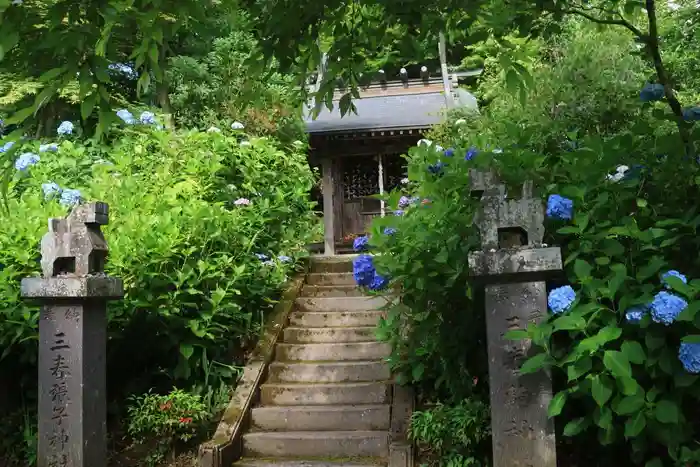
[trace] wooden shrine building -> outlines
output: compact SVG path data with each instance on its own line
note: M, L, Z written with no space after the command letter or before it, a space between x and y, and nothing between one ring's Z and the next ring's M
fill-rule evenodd
M324 230L323 254L330 255L350 250L353 237L366 232L373 217L382 216L397 208L385 205L373 195L382 194L395 189L407 175L405 161L401 156L419 141L426 130L443 120L447 109L459 107L477 108L475 97L456 86L460 75L474 76L480 72L465 72L448 76L429 77L426 67L422 67L418 78L411 78L406 70L402 69L398 80L386 81L381 71L379 81L360 90L360 99L353 100L357 113L349 112L341 118L338 101L344 92L336 92L332 112L324 107L316 119L312 119L310 107L307 107L306 129L309 135L310 148L309 163L321 169L322 186L319 204L323 206Z

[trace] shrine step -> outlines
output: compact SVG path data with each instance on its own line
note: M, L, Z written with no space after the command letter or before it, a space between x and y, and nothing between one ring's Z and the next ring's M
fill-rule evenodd
M278 382L301 383L331 383L385 381L389 380L391 376L388 364L381 361L352 361L350 362L291 363L274 362L270 364L268 372L268 382L274 383Z
M307 457L324 458L332 457L345 458L357 456L362 457L388 457L388 431L348 431L326 432L252 432L243 435L243 455L257 457Z
M306 312L296 311L291 313L290 318L290 325L296 327L309 327L313 328L328 327L352 327L377 326L379 322L380 318L384 316L384 312L380 310L368 310L364 311L342 312Z
M389 356L391 352L391 345L386 342L353 342L351 343L324 343L302 344L277 344L276 351L276 361L335 361L382 360Z
M307 276L307 283L313 285L356 285L354 278L352 273L309 273Z
M252 409L251 418L251 428L256 431L337 431L360 430L358 431L388 430L390 426L390 405L372 405L370 406L307 406L285 407L260 407Z
M309 297L297 298L295 302L299 311L322 312L344 312L355 311L378 310L384 308L390 303L390 299L381 296L365 297L329 297L313 298Z
M275 460L253 459L241 459L234 464L234 467L386 467L388 462L370 458L363 461L359 460L355 461L349 460L299 460L287 458L279 458Z
M284 329L284 343L312 343L365 342L376 342L376 326L359 326L357 327L321 327L317 328L309 327L289 327Z
M335 256L312 256L310 259L310 273L346 273L354 271L352 261L357 255L337 255Z
M391 398L390 393L390 385L386 382L362 382L360 383L325 383L321 384L315 383L308 384L296 383L266 383L261 386L261 406L277 405L286 406L321 405L369 405L389 403Z
M303 286L300 296L303 297L359 297L366 296L362 289L354 285L311 285L307 284Z

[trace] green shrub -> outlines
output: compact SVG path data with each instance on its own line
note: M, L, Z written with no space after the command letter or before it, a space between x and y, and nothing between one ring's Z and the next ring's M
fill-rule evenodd
M473 218L480 205L469 193L469 169L493 170L499 174L511 195L516 197L524 180L532 180L543 202L555 193L573 200L574 214L570 222L548 220L545 243L562 247L567 281L549 286L572 285L578 300L562 315L549 314L542 324L510 336L531 338L543 351L523 365L524 373L546 367L553 369L556 392L549 415L561 417L559 427L563 436L583 435L587 449L653 467L692 461L698 436L695 407L700 396L699 369L678 353L681 343L699 343L700 279L698 228L700 224L697 201L700 168L696 159L686 157L679 136L669 124L662 103L641 103L638 94L646 79L644 68L619 69L604 59L606 53L621 58L630 42L624 37L606 41L574 24L570 44L555 65L569 68L542 68L543 76L550 76L524 107L506 98L475 121L451 122L437 130L448 152L431 142L409 150L409 183L388 197L389 206L396 206L400 195L418 198L402 215L375 219L370 242L377 249L376 270L401 286L401 303L391 309L381 327L383 337L393 343L392 366L403 374L404 381L419 385L428 397L451 401L482 395L480 386L471 385L471 376L485 377L486 365L481 292L469 284L467 254L481 245ZM627 321L627 314L634 306L648 306L665 287L688 305L668 326L650 318L647 311L639 324ZM568 96L560 117L550 116L550 105L560 91ZM594 92L561 79L578 69L581 82L595 84ZM669 278L666 287L660 277L672 269L688 276L688 284ZM586 64L585 57L607 69L599 70ZM397 229L394 235L381 235L386 226ZM692 128L696 142L700 134L699 128ZM629 80L619 80L620 74L629 74Z
M173 386L197 389L201 394L238 374L236 366L243 363L285 281L297 268L298 261L307 255L305 245L318 226L307 192L316 179L306 161L306 155L298 150L281 150L274 140L266 138L245 139L245 133L165 132L139 125L124 128L110 147L61 140L57 152L41 152L39 162L25 170L16 172L8 194L8 210L0 212L0 267L0 347L3 351L0 373L22 382L22 396L35 395L38 308L19 299L20 278L39 273L39 244L50 216L63 216L68 212L57 197L44 199L42 184L53 181L61 187L80 190L85 200L102 200L110 205L110 224L102 229L109 244L108 273L123 279L127 296L109 306L108 379L110 397L117 401L126 395L165 390ZM14 158L29 150L39 154L38 143L27 141L14 153ZM245 198L250 204L235 203Z
M175 389L168 394L162 395L150 393L139 396L132 396L129 400L127 408L128 416L128 434L138 442L146 442L153 444L152 451L146 460L148 466L155 465L163 460L166 453L173 449L174 442L187 442L197 435L202 429L201 425L210 415L200 396Z
M437 465L447 467L468 466L479 467L489 465L488 460L490 449L489 409L487 405L475 400L465 400L454 406L439 404L432 409L415 411L412 415L409 431L409 438L417 443L420 449L428 452L429 457L435 460Z

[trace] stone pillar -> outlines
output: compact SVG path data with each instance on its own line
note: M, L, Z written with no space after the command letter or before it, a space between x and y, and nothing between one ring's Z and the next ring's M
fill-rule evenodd
M106 466L106 304L109 299L120 299L124 295L121 279L105 276L104 269L108 248L99 226L108 224L108 205L99 203L77 206L66 219L49 219L49 230L41 240L41 255L42 277L22 279L21 289L23 298L40 301L42 305L39 320L39 423L37 467L102 467Z
M482 209L477 218L483 249L469 255L470 272L475 280L484 284L487 331L494 467L556 467L556 453L553 420L548 418L547 411L552 397L551 378L544 372L519 376L519 367L530 355L531 342L506 340L503 335L510 330L526 328L529 322L538 322L547 311L546 278L562 270L561 252L559 248L547 248L542 245L544 230L544 207L539 199L532 199L532 183L524 182L521 199L506 199L506 187L498 183L493 175L472 172L472 192L481 194Z
M322 184L323 206L324 232L324 255L335 255L335 202L334 198L335 196L334 164L332 159L327 157L322 160Z

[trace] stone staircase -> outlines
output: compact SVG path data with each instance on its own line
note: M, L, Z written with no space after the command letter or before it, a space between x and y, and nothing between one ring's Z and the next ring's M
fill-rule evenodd
M360 466L366 467L387 466L389 457L391 397L390 371L384 360L390 353L389 344L377 342L374 331L386 301L384 297L366 297L353 281L351 256L312 258L310 271L283 335L282 341L277 344L274 361L270 364L267 378L260 388L260 403L252 409L249 431L242 436L243 457L234 466L253 467L277 466L300 467Z

